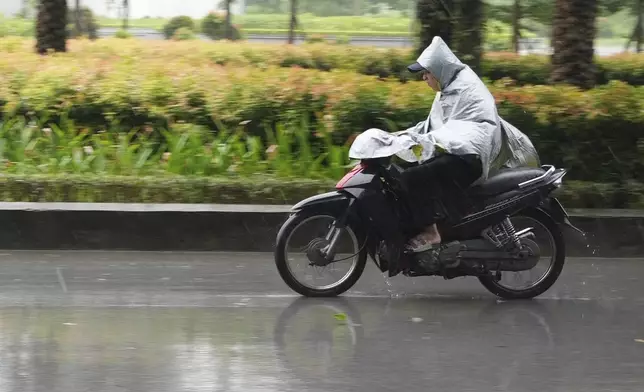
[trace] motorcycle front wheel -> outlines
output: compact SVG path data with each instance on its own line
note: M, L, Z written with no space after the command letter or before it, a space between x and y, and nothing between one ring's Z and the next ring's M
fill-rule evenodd
M312 253L328 245L331 231L337 215L337 211L308 211L304 210L292 215L284 224L278 235L275 252L275 264L282 279L292 290L303 296L310 297L334 297L342 294L353 287L363 273L368 256L362 231L348 225L341 229L337 242L336 253L331 263L324 266L319 265ZM307 271L299 277L291 263L306 267ZM316 279L322 277L325 273L332 277L327 283ZM345 272L338 272L345 269Z

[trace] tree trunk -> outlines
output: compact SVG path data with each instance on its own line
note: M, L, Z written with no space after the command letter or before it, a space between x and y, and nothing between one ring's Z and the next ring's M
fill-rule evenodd
M74 11L75 25L76 32L75 36L79 38L82 34L81 19L81 15L80 0L75 0L75 13Z
M641 53L644 42L644 0L637 0L636 9L636 17L637 15L635 31L636 51L637 53Z
M416 15L418 21L420 25L419 41L419 46L417 49L417 54L421 53L431 44L432 40L436 35L440 37L451 47L454 27L453 14L452 16L454 0L418 0L417 4Z
M226 39L231 40L232 40L231 11L230 13L231 5L231 0L225 0L226 15L225 24L225 35Z
M36 51L40 54L45 54L50 50L57 52L65 52L67 49L66 45L67 33L66 29L67 25L67 16L68 10L66 0L39 0L36 27Z
M28 0L22 0L21 8L21 12L24 18L29 18L30 10L30 1Z
M594 61L594 40L596 33L595 21L598 8L597 0L556 0L556 7L553 26L553 48L551 81L555 83L565 83L586 89L592 88L596 81L596 69Z
M513 14L512 19L513 30L512 43L513 49L515 53L519 53L520 49L519 42L521 35L520 28L522 16L521 1L519 0L514 0Z
M480 68L483 51L483 34L485 29L484 22L484 5L483 0L459 0L457 4L455 15L456 32L453 37L454 43L454 51L461 61L469 65L476 73L480 73Z
M295 40L295 31L297 24L297 0L290 0L290 18L289 33L288 42L289 44L293 44Z
M129 26L128 27L129 21L129 0L123 0L123 27L122 25L123 30L127 30Z

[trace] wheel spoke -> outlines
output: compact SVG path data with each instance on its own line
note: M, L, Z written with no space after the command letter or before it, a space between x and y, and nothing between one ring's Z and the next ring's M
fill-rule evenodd
M478 278L486 288L495 294L507 299L532 298L541 294L551 287L559 276L565 261L565 255L562 250L564 245L562 235L550 217L544 213L537 211L530 211L511 218L517 232L530 227L535 235L533 239L539 250L537 263L531 270L514 272L506 271L501 273L501 278L489 277Z
M323 266L319 264L325 262L318 252L328 245L327 236L334 223L334 217L325 215L318 215L303 219L290 233L285 244L285 259L287 263L286 267L289 274L300 284L311 290L321 291L326 290L331 290L341 285L349 279L355 271L358 264L360 249L357 237L350 227L346 227L339 232L335 256L329 264ZM298 274L292 264L303 264L308 272Z

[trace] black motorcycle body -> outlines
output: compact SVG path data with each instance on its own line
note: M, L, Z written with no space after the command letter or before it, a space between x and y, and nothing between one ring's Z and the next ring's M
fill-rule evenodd
M556 281L563 267L565 256L565 247L561 226L573 227L566 212L558 200L550 194L562 184L566 170L553 167L504 169L481 184L464 190L461 198L435 205L440 233L443 241L438 262L434 261L430 269L417 267L424 253L408 253L399 246L417 233L406 230L404 194L397 181L403 169L390 158L363 159L337 183L336 190L305 199L292 207L291 215L278 234L276 253L276 262L282 277L292 289L305 296L335 296L347 290L357 281L357 277L336 288L316 291L298 284L282 265L284 240L293 225L289 223L305 216L324 214L333 216L335 220L329 233L316 249L309 251L309 258L314 265L325 265L333 260L336 237L342 228L349 226L360 236L362 242L360 251L371 258L381 271L393 276L402 273L408 276L441 276L447 279L463 276L475 276L493 293L508 299L531 298L544 292ZM518 214L530 216L545 225L556 243L555 266L541 285L526 291L515 291L502 288L496 283L504 271L528 271L536 265L540 257L540 251L530 228L516 232L509 218Z

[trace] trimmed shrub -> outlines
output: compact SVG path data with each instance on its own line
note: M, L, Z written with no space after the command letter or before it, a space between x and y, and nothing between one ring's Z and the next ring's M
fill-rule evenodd
M0 55L0 115L6 119L22 115L56 124L66 116L89 131L104 130L116 123L123 130L167 127L182 122L203 126L215 131L247 122L244 132L266 139L265 125L292 124L307 120L310 133L328 133L336 145L344 145L354 135L370 127L399 131L426 118L435 94L421 82L380 81L373 77L336 69L343 58L351 59L353 68L379 63L371 58L359 56L361 48L346 48L346 53L325 56L324 51L334 45L313 46L317 51L295 47L273 52L251 51L252 46L237 45L247 50L222 51L220 46L196 41L177 43L163 41L141 44L137 42L102 40L98 42L74 42L70 52L44 59L29 53L29 47ZM541 154L542 161L570 169L569 179L619 184L632 180L644 183L644 87L636 87L614 81L587 92L564 86L514 86L502 80L490 85L501 115L531 137ZM329 59L326 65L332 72L280 67L271 65L301 55L301 62L312 68L318 67L320 58ZM371 65L373 74L380 71Z
M128 39L132 37L132 35L126 30L121 29L116 32L115 37L121 39Z
M11 202L68 202L175 203L292 205L307 197L329 191L335 184L335 180L280 179L263 177L234 179L226 178L174 176L164 177L104 176L71 175L59 176L5 175L0 178L0 201ZM644 186L638 183L616 189L612 184L601 184L574 182L564 182L564 186L555 194L567 209L580 208L621 208L640 209L644 208Z
M208 37L213 40L218 40L225 39L225 14L218 13L214 12L210 12L201 22L201 29L202 33ZM237 26L233 24L232 26L233 35L232 40L234 41L242 39L242 35Z
M276 66L289 67L293 65L322 70L341 70L352 71L384 78L393 78L399 81L419 80L418 75L413 75L406 71L406 65L414 61L411 51L407 49L363 47L321 43L313 43L298 46L222 42L184 46L175 42L151 43L147 41L136 41L126 44L122 41L106 41L111 42L96 48L80 47L81 53L74 51L73 58L126 52L138 58L158 57L171 59L177 56L189 57L192 64L205 66L231 64L239 66ZM548 56L534 55L522 56L511 53L486 53L482 61L481 72L482 77L491 81L512 79L516 85L541 85L548 84L550 69ZM597 60L599 70L598 81L599 85L604 85L613 80L619 80L634 86L644 85L644 54L624 54L608 57L602 57ZM0 39L0 53L3 49L4 43L10 41L15 42L16 38ZM24 40L21 48L28 55L30 42Z
M320 34L312 34L308 36L307 35L305 42L308 43L312 44L317 43L324 43L326 42L326 38L324 35Z
M174 34L172 38L173 40L178 41L192 40L196 38L196 36L194 32L190 29L186 27L182 27L177 30Z
M193 19L188 16L176 16L168 21L168 22L163 28L163 33L166 39L172 39L175 35L176 32L182 28L186 28L192 31L196 31L196 25Z
M72 8L68 9L68 25L67 29L69 38L77 38L83 36L93 40L98 38L98 30L100 27L91 9L87 7L81 7L80 22L80 31L77 31L76 22L76 9Z

